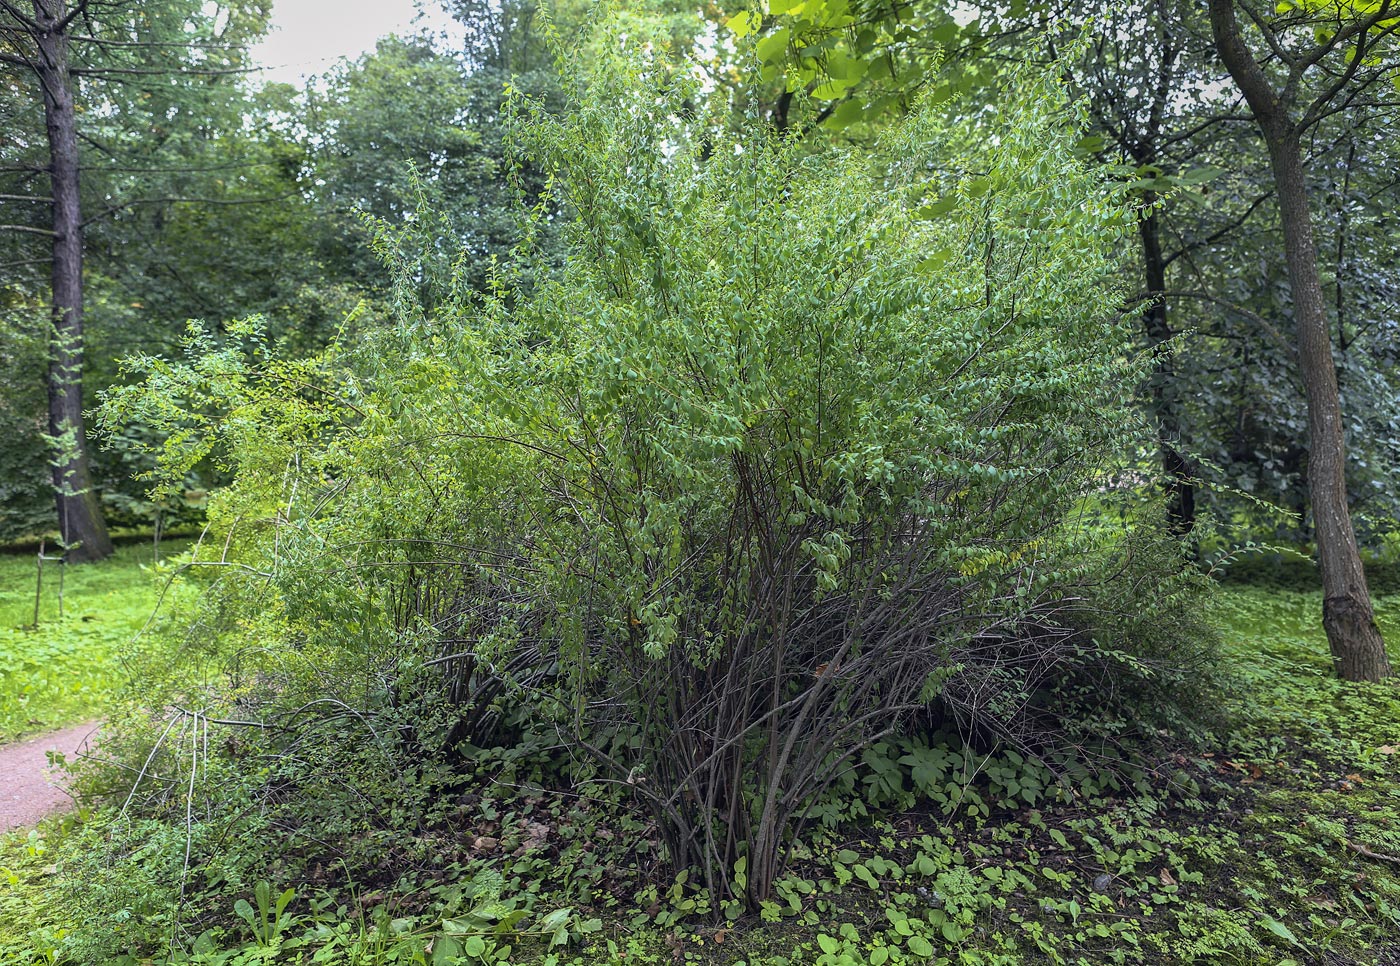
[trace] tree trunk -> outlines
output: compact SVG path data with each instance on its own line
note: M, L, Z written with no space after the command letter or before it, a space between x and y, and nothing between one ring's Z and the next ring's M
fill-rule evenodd
M1265 131L1277 188L1296 328L1300 369L1307 393L1309 429L1308 486L1324 592L1323 620L1337 673L1346 681L1376 681L1390 674L1386 648L1375 619L1350 515L1345 478L1345 434L1324 296L1317 268L1315 245L1300 144L1290 131Z
M52 266L52 324L49 366L47 374L48 428L55 445L52 470L61 540L69 549L68 559L75 562L99 560L111 554L112 547L90 475L83 421L82 383L83 363L82 311L83 307L83 246L76 122L66 29L56 29L66 14L65 0L34 0L35 18L44 29L37 33L39 82L42 89L49 146L54 239Z
M1192 468L1178 448L1180 440L1180 401L1177 389L1170 329L1167 320L1167 309L1163 297L1165 290L1165 262L1160 245L1160 228L1155 212L1140 219L1138 225L1142 246L1146 294L1152 299L1143 315L1143 325L1153 353L1153 370L1150 383L1152 403L1158 434L1160 451L1165 478L1167 525L1173 535L1184 538L1193 531L1195 520L1195 490Z
M1284 237L1286 264L1291 287L1300 372L1305 385L1308 408L1308 487L1324 593L1323 622L1337 675L1348 681L1378 681L1391 673L1385 645L1375 619L1350 515L1345 480L1345 434L1325 300L1317 267L1315 244L1299 132L1290 115L1290 105L1281 99L1242 39L1231 0L1209 0L1213 35L1220 56L1249 103L1269 151Z

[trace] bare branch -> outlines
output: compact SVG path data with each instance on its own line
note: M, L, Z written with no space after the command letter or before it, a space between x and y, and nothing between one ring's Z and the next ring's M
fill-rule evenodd
M130 76L159 76L166 77L172 75L173 70L153 68L88 68L74 67L69 70L73 75L102 77L112 79ZM215 76L255 73L265 69L261 67L206 69L200 68L181 67L179 73L184 75Z
M271 197L243 199L221 199L178 197L179 196L135 199L110 207L99 213L88 218L82 223L84 227L122 211L137 206L159 204L190 204L227 206L253 204L267 204L296 196L299 192L294 191Z
M8 231L37 234L49 237L57 237L57 233L51 230L22 225L8 224L0 225L0 231Z
M0 263L0 269L8 269L20 267L33 264L47 264L52 262L52 258L48 256L17 260L3 263Z
M1317 123L1322 118L1329 103L1347 86L1352 83L1367 58L1368 40L1370 36L1369 28L1360 35L1353 57L1341 74L1326 88L1315 97L1304 112L1299 125L1300 131ZM1388 36L1393 36L1400 25L1400 19L1396 23L1388 25L1374 40L1378 41ZM1382 11L1389 8L1389 0L1385 0L1381 6ZM1376 76L1380 76L1382 72L1376 72Z
M1382 0L1376 11L1366 16L1345 24L1325 42L1315 46L1302 57L1299 62L1300 69L1306 69L1319 63L1341 45L1345 43L1358 33L1367 33L1374 27L1393 16L1392 0Z
M86 14L90 0L80 0L65 16L52 27L53 32L57 33L61 33L67 29L78 17Z
M1271 189L1255 199L1242 214L1231 220L1224 226L1205 238L1181 249L1171 254L1164 259L1164 267L1168 266L1191 250L1213 244L1230 234L1250 219L1260 206L1273 197L1275 191Z
M1281 43L1271 24L1256 11L1253 6L1243 0L1239 0L1239 5L1243 8L1250 19L1260 31L1270 49L1281 62L1293 68L1296 59Z
M12 16L29 30L34 31L41 29L39 23L10 0L0 0L0 9Z
M230 45L194 42L118 41L94 36L80 35L70 35L70 41L76 43L91 43L101 46L134 49L146 49L165 48L231 51L244 51L246 47Z

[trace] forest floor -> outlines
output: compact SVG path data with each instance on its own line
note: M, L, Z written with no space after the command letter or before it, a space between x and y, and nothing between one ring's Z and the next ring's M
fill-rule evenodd
M1400 966L1400 684L1350 685L1334 680L1318 621L1319 595L1252 586L1221 591L1209 615L1223 638L1220 725L1188 741L1167 741L1135 774L1083 776L1057 791L1044 767L1003 754L980 755L951 805L914 795L893 805L866 779L850 790L831 824L805 834L775 902L732 920L705 912L703 895L658 875L656 832L620 802L610 805L490 771L478 787L431 799L421 811L338 837L333 829L347 818L307 791L270 798L195 842L193 867L183 804L174 818L116 820L110 811L83 809L0 835L0 962L7 964L272 964L289 963L676 966L862 966L1239 963L1249 966ZM123 683L117 646L139 628L157 597L159 581L143 578L138 556L69 575L67 614L36 631L0 628L0 643L37 640L60 663L48 672L22 663L0 682L0 736L101 713L109 692ZM1380 599L1378 612L1393 654L1400 656L1400 595ZM220 795L240 795L240 778L225 772Z

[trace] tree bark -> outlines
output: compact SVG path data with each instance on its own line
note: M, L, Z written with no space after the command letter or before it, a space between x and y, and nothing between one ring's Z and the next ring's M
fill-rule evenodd
M1177 537L1188 537L1195 524L1195 489L1192 466L1178 448L1180 437L1180 404L1165 300L1165 261L1160 244L1160 226L1155 213L1149 213L1138 221L1143 257L1145 292L1151 300L1143 316L1143 325L1153 353L1153 369L1150 385L1153 410L1157 426L1160 453L1165 477L1167 523L1169 531Z
M49 365L47 373L48 429L56 444L52 468L60 535L71 562L95 561L111 555L112 546L91 479L83 417L83 242L79 187L79 165L76 121L66 28L59 29L68 12L65 0L34 0L35 18L40 28L35 35L38 51L36 67L43 98L49 148L54 240L51 281L52 322Z
M1308 487L1324 593L1323 622L1337 674L1348 681L1378 681L1390 674L1384 641L1377 626L1351 520L1345 481L1345 434L1325 300L1319 275L1299 128L1290 115L1290 105L1280 97L1243 41L1233 8L1234 0L1209 0L1212 29L1218 53L1248 102L1269 151L1284 238L1286 264L1291 287L1300 372L1304 381L1308 408Z

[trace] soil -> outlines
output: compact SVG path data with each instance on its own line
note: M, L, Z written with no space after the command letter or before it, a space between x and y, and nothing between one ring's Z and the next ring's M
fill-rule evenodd
M89 722L27 740L0 746L0 831L34 824L44 817L71 807L73 802L63 786L61 773L49 766L47 756L48 751L60 752L71 758L85 750L99 727L100 722Z

